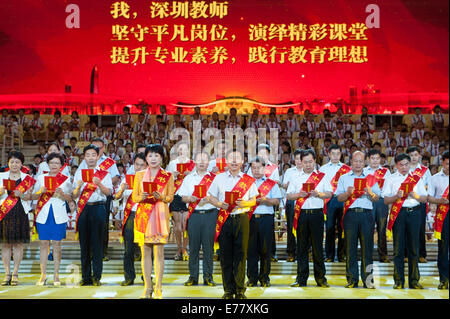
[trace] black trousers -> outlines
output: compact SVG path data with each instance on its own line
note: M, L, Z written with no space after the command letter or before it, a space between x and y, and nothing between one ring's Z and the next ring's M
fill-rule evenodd
M103 257L107 256L108 252L107 253L109 241L109 220L111 208L111 203L113 198L112 196L108 196L107 199L105 206L105 225L104 229L103 246Z
M377 232L377 248L378 254L381 259L387 258L388 253L387 250L387 241L386 236L387 222L389 213L388 210L388 206L384 203L384 199L380 198L378 201L373 203L374 208L373 209L373 214L376 226Z
M286 204L286 208L285 212L286 214L287 228L287 252L288 256L291 256L295 258L296 252L296 239L293 233L292 234L293 225L294 213L295 205L295 201L291 200L288 200Z
M309 249L312 245L312 250L314 270L314 276L317 283L326 281L325 275L326 271L324 261L323 244L324 220L323 210L301 210L298 220L296 234L297 232L297 283L306 284L309 276Z
M420 220L421 216L420 207L416 206L415 208L411 209L402 208L397 217L393 226L394 258L393 257L394 265L394 281L404 285L405 281L404 267L405 247L407 247L408 255L408 277L410 286L413 282L418 282L420 278L418 263L419 255L419 236Z
M338 241L338 245L337 249L338 259L343 259L345 255L345 243L342 237L342 229L341 224L343 209L343 203L339 202L336 196L333 196L327 204L326 236L325 245L325 254L327 259L335 260L336 246L335 242L337 237Z
M246 289L245 282L245 276L247 253L249 234L249 221L248 214L240 214L238 215L229 215L222 228L218 239L220 250L220 261L222 272L222 280L225 293L235 294L238 293L244 293Z
M198 281L199 273L199 258L200 248L203 252L203 279L213 279L213 263L214 247L215 227L218 215L217 209L213 209L204 213L200 213L196 211L193 212L188 221L187 229L189 241L189 269L190 277Z
M439 271L440 279L441 282L449 282L449 234L448 213L444 220L441 235L441 240L438 240L438 259L437 263Z
M134 265L135 249L136 246L134 242L134 224L135 216L136 212L132 211L129 216L126 222L123 233L124 249L123 263L124 271L124 276L125 280L130 280L134 281L136 277L135 269Z
M86 205L79 217L78 223L79 239L81 254L82 280L91 282L92 278L100 281L102 273L103 243L105 217L105 205Z
M349 209L346 214L343 221L344 235L346 243L346 275L348 283L359 283L358 260L358 241L359 239L361 250L361 278L365 286L372 287L373 282L368 283L367 280L372 271L373 259L374 218L371 210L357 211Z
M272 249L274 229L274 219L272 214L268 215L253 215L250 221L249 230L249 238L247 258L247 275L250 282L255 283L259 281L262 283L270 281L271 258L273 253ZM259 267L257 266L259 261Z

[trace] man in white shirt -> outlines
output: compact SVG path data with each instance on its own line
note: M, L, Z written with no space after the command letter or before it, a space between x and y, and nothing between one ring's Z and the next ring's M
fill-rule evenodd
M109 260L107 249L108 251L109 235L109 218L111 211L112 193L107 199L105 203L105 218L106 222L105 227L105 231L103 245L103 251L104 257L103 255L104 262ZM99 155L97 163L97 166L101 164L105 160L108 158L104 155L105 145L104 141L99 138L94 138L91 143L96 146L99 150ZM120 174L118 170L117 165L114 163L108 170L112 179L113 184L116 184L120 182ZM75 174L79 173L83 169L87 169L87 164L85 159L80 164Z
M438 239L438 258L437 262L440 278L440 282L438 289L449 289L449 227L447 214L449 209L449 200L448 196L449 180L449 151L447 150L442 155L442 170L431 177L428 189L428 202L434 204L438 205L435 221L435 235ZM442 226L441 232L437 229L438 223ZM444 194L447 194L446 198Z
M124 213L127 208L127 204L129 200L133 205L128 217L124 216L127 220L123 220L124 225L122 227L123 231L122 233L124 245L124 254L123 259L124 277L125 281L121 282L121 286L126 286L133 285L136 275L134 265L135 248L134 237L134 222L138 204L132 202L131 198L133 192L133 188L130 188L127 183L126 178L124 178L118 192L115 197L117 199L123 199L122 204L122 209ZM135 157L133 166L138 171L146 169L147 165L144 153L138 153ZM135 175L135 172L127 174L128 175Z
M280 179L278 166L270 161L270 146L266 144L259 144L257 148L257 156L263 158L266 164L265 170L265 174L267 178L271 179L278 182ZM249 170L248 175L252 177L253 177L251 170Z
M74 181L74 189L73 197L76 199L83 195L86 186L95 187L95 190L89 198L78 219L78 228L81 253L82 279L80 285L88 285L101 286L100 281L102 273L103 241L106 220L105 219L106 211L105 206L107 199L112 193L113 186L110 173L107 173L105 177L101 180L97 177L93 177L93 183L84 183L82 179L82 171L78 170L75 174ZM97 164L100 152L97 146L91 144L84 148L84 157L87 165L87 169L93 169L95 174L99 169ZM82 204L78 198L78 205Z
M410 173L410 167L411 159L408 155L403 153L396 156L395 161L397 172L387 177L381 194L386 205L392 205L388 227L388 231L392 230L393 234L394 248L394 289L403 289L405 281L404 266L405 246L407 246L408 256L409 284L409 288L416 289L423 289L419 282L420 277L418 264L419 254L420 203L427 201L427 194L422 179L417 179L418 181L412 190L407 195L402 189L402 183L411 183L414 178ZM396 203L401 204L401 208L396 206Z
M316 282L319 287L329 287L325 276L326 272L324 261L323 248L324 216L323 212L324 200L332 196L332 188L324 176L314 189L308 193L303 190L303 184L307 182L313 173L317 174L316 168L315 154L313 150L309 149L302 152L301 156L303 172L299 178L294 180L289 186L287 192L287 199L296 201L296 206L301 204L297 201L301 198L306 199L303 204L299 213L296 230L297 236L297 275L296 282L291 285L291 287L301 287L306 286L309 275L309 268L308 255L309 249L312 244L312 252L314 264L314 275Z
M347 261L346 266L347 279L348 283L345 288L354 288L358 287L359 278L358 265L358 238L360 242L361 254L361 278L365 288L374 288L371 278L372 271L371 266L373 263L373 254L374 220L372 212L373 208L373 203L379 199L380 191L377 183L372 187L368 186L359 194L355 193L355 179L366 179L368 175L364 171L365 154L360 151L355 151L351 157L351 164L352 170L348 173L343 175L339 180L336 192L339 201L348 203L344 208L344 214L342 223L344 230L344 236L346 243L346 257Z
M373 203L373 213L377 230L377 245L380 262L385 263L389 263L387 249L386 230L388 215L388 206L384 203L384 199L380 196L379 200ZM372 174L371 175L382 177L383 181L387 177L391 175L389 169L384 168L380 165L381 157L381 152L372 148L367 154L369 165L363 169L366 175ZM378 186L381 184L377 182Z
M287 236L287 252L288 256L286 260L288 262L294 262L295 258L296 246L296 238L292 232L294 213L295 200L287 200L286 204L286 208ZM287 190L290 184L295 180L299 178L302 172L301 154L303 150L299 149L294 152L295 166L288 169L285 173L281 184L281 188Z
M229 213L222 226L218 240L220 251L220 262L222 270L222 275L223 285L225 293L222 299L246 299L245 292L245 274L249 232L249 220L247 212L256 204L256 197L258 194L258 190L252 178L248 179L248 176L241 172L241 168L244 160L244 155L234 149L228 153L227 158L228 171L221 174L217 175L208 192L208 196L210 196L210 202L216 207ZM225 193L233 190L237 184L242 182L244 177L249 181L253 181L247 191L240 199L236 201L236 206L229 212L230 205L224 202L226 197ZM220 212L218 220L221 217Z
M261 189L260 195L256 200L258 205L254 210L249 224L250 231L248 249L248 260L247 275L249 279L247 286L252 287L257 286L258 280L262 287L270 287L270 280L269 278L271 266L272 248L274 237L274 206L279 205L282 196L278 184L274 181L268 180L264 173L265 161L261 158L257 157L250 162L253 176L256 179L255 183L259 190ZM260 265L258 268L258 261Z
M214 234L218 213L216 207L209 203L208 197L200 198L194 195L196 185L200 185L203 180L205 195L208 190L207 183L206 179L214 180L215 175L207 172L209 160L209 154L202 152L195 155L194 159L195 163L195 170L185 177L177 193L187 205L195 207L187 221L187 230L189 241L189 280L183 285L187 286L198 285L199 269L199 255L201 246L203 253L203 277L204 285L215 286L213 279Z
M429 181L431 178L431 173L429 169L424 166L420 164L422 157L420 153L420 149L416 146L412 146L406 149L406 153L411 157L410 174L417 173L423 170L426 173L422 173L421 180L422 178L425 188L428 188ZM420 203L420 207L421 219L420 223L419 244L419 263L425 263L427 262L426 258L427 254L426 249L426 235L425 231L427 212L427 203Z
M342 237L342 229L341 224L343 204L338 201L336 195L333 195L331 199L327 202L326 211L327 218L325 223L326 225L325 254L325 262L334 262L336 253L336 235L338 240L337 249L338 262L344 262L345 258L345 248L344 241ZM328 163L320 167L319 171L325 173L325 178L332 188L332 182L336 175L337 182L339 177L337 175L345 164L340 161L342 156L341 149L338 145L334 144L329 147L328 152L330 159ZM336 228L337 230L337 236L336 233Z

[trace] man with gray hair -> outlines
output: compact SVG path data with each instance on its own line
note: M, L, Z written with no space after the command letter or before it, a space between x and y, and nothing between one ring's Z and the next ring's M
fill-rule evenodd
M270 287L270 281L269 277L271 264L272 249L274 229L274 206L278 205L282 197L281 192L276 181L267 178L264 174L265 160L259 157L257 157L250 162L252 173L255 179L255 183L258 188L259 195L256 199L256 204L249 213L250 222L249 239L247 258L248 264L247 271L247 275L249 279L247 286L252 287L256 286L259 280L262 287ZM258 260L260 264L258 270Z
M377 182L370 187L369 174L363 172L365 161L365 154L360 151L355 151L351 157L351 171L341 176L338 182L336 193L339 202L344 202L343 216L342 221L346 251L346 266L347 278L348 284L344 287L349 288L354 288L358 287L359 278L358 269L358 239L360 240L361 250L361 277L365 288L374 288L373 283L368 281L372 278L368 275L372 274L371 266L373 263L373 243L374 229L373 202L377 201L381 193Z

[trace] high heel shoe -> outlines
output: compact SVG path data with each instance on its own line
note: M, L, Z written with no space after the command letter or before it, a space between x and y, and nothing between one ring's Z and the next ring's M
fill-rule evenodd
M36 286L42 286L46 285L47 279L46 277L44 280L42 280L40 279L37 283L36 281Z
M5 279L1 282L1 286L7 286L11 284L11 280L12 276L10 275L5 275Z
M153 291L152 289L145 289L143 294L140 297L140 299L152 299L152 295Z
M162 291L158 289L156 291L155 289L154 298L155 299L162 299Z
M183 253L182 257L183 261L188 261L189 260L189 256L187 252L183 252Z
M18 275L12 275L11 286L17 286L18 284ZM17 279L12 279L15 278Z

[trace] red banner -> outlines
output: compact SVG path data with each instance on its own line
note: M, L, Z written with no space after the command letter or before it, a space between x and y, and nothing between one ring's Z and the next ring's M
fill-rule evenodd
M334 194L337 188L339 178L343 175L351 171L351 167L347 165L343 164L339 170L337 171L335 175L331 181L332 190L333 194ZM324 218L326 221L327 211L327 204L331 199L331 198L324 200Z
M259 194L257 198L263 198L267 196L272 189L277 183L277 182L270 179L266 179L259 187L258 190ZM258 204L253 207L252 208L248 214L249 216L249 220L250 220L254 212L259 205L260 204Z

